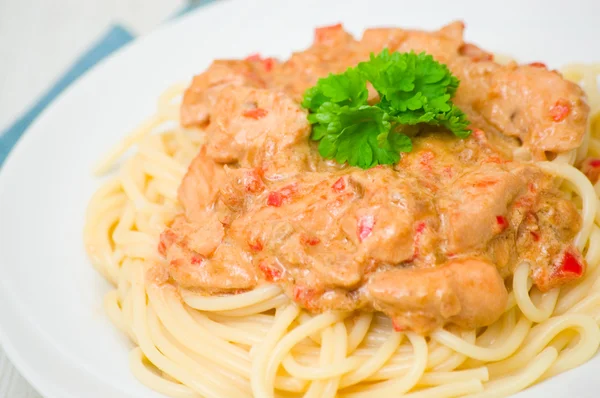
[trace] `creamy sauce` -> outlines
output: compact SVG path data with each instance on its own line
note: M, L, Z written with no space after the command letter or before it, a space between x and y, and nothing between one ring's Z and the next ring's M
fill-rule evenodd
M516 148L539 160L579 147L582 140L589 111L581 88L541 65L497 65L490 54L462 40L463 25L456 22L434 33L396 29L370 29L359 42L337 26L317 29L314 46L284 62L254 56L244 60L215 61L207 71L195 77L185 94L181 112L182 125L205 127L208 140L190 166L178 193L184 211L162 235L159 250L167 258L166 282L211 294L229 294L249 290L262 283L279 283L291 299L310 311L365 309L383 311L393 319L396 329L425 333L448 323L470 328L491 324L503 313L508 295L505 283L522 260L531 262L533 282L544 291L582 276L586 264L572 242L582 220L573 204L562 196L555 180L533 164L512 159ZM309 140L310 130L305 111L299 105L303 92L321 77L342 71L386 47L393 51L426 51L445 64L462 80L454 102L469 115L474 133L465 141L439 130L423 127L413 139L414 149L396 165L363 170L323 160Z

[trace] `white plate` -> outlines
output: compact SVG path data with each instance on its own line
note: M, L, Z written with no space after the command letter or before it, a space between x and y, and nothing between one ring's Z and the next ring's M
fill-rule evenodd
M92 163L146 116L152 113L158 94L171 83L187 79L207 66L215 57L241 57L254 52L284 56L309 44L314 26L342 22L357 35L365 26L392 25L407 27L436 28L456 18L467 21L467 38L493 51L513 55L524 61L543 60L554 66L573 61L600 61L599 29L596 18L600 13L600 2L593 0L579 2L506 0L496 2L363 0L339 1L298 0L287 2L273 0L245 1L231 0L212 4L136 42L97 67L68 90L34 123L9 157L0 175L0 337L7 354L27 379L48 398L159 397L135 381L129 370L127 356L131 345L108 321L101 307L102 297L109 287L92 268L85 255L82 242L83 215L89 198L99 182L90 175ZM563 396L590 397L599 395L593 387L599 385L600 356L585 365L522 393L520 397Z

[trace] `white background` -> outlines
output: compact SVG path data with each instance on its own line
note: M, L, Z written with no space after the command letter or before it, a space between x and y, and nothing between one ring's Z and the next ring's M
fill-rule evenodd
M10 125L18 116L36 101L71 64L81 54L113 24L120 24L137 36L153 29L183 6L186 0L0 0L0 132ZM22 378L10 363L0 347L0 398L40 398L39 394Z

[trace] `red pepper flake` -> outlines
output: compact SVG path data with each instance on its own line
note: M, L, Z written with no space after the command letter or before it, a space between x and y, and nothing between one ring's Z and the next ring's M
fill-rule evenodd
M258 267L264 275L266 280L269 282L272 282L280 280L282 275L282 271L278 268L268 266L268 265L263 261L258 264Z
M343 191L346 187L346 185L345 181L343 177L340 177L332 186L333 191L335 192L339 192Z
M280 192L274 191L276 192L270 192L267 201L267 205L269 206L276 207L280 207L283 203L283 196Z
M369 236L372 232L375 222L373 215L367 215L362 217L358 220L357 227L357 233L358 237L361 242Z
M563 99L559 99L555 104L550 110L550 115L553 121L560 122L567 118L571 110L570 104L567 100Z
M191 258L191 264L196 265L198 265L202 263L203 261L203 257L197 254L193 254Z
M318 42L322 42L328 39L331 33L342 29L342 25L343 24L340 23L332 25L316 28L315 31L315 40Z
M248 244L251 250L255 252L259 252L263 250L263 243L258 239L254 240L256 241L249 241Z
M318 245L321 241L318 237L314 236L311 236L303 234L300 239L301 243L305 245L313 246Z
M533 231L530 231L530 233L534 241L537 242L540 240L540 236L537 232Z
M264 67L267 72L270 72L273 68L275 64L275 59L273 58L266 58L263 62Z
M294 300L304 306L305 308L310 309L313 307L313 299L316 293L314 289L303 287L305 286L300 286L296 285L298 286L294 286L293 293Z
M578 259L575 254L573 254L571 250L566 250L563 256L563 258L560 264L559 272L564 274L565 273L569 273L574 274L578 276L581 276L583 272L583 266Z
M600 159L596 158L588 158L583 161L580 168L581 170L594 185L598 180L600 176Z
M297 184L293 183L280 189L279 191L270 192L267 201L267 206L280 207L283 203L283 202L290 199L292 195L297 192Z
M501 215L497 215L496 218L497 223L500 228L500 232L504 231L508 226L508 223L507 218Z
M543 68L547 69L547 65L541 62L533 62L529 64L529 66L539 68Z
M268 114L268 111L264 109L260 108L256 108L243 112L242 116L249 118L251 118L256 120L260 119L264 117Z
M397 332L403 332L407 330L406 326L403 325L399 323L399 321L393 318L392 319L392 323L393 329Z

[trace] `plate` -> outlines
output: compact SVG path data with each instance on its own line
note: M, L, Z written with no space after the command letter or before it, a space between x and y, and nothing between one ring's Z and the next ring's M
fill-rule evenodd
M600 51L597 40L600 34L596 19L600 12L600 2L592 0L576 2L504 0L500 2L359 0L320 1L230 0L213 3L137 41L100 64L71 87L44 112L19 142L0 172L0 339L9 357L28 380L47 398L160 397L136 381L129 370L127 354L132 345L109 322L102 309L102 298L109 286L87 261L82 242L84 213L88 200L100 182L91 175L92 164L142 119L152 113L159 93L174 82L185 81L208 66L212 59L222 57L242 57L254 52L285 57L293 50L309 46L314 26L342 22L357 35L367 26L383 25L432 29L459 18L467 22L467 39L497 53L510 54L525 62L542 60L554 67L573 61L600 61ZM585 365L519 394L523 398L554 396L592 397L600 369L600 355Z

